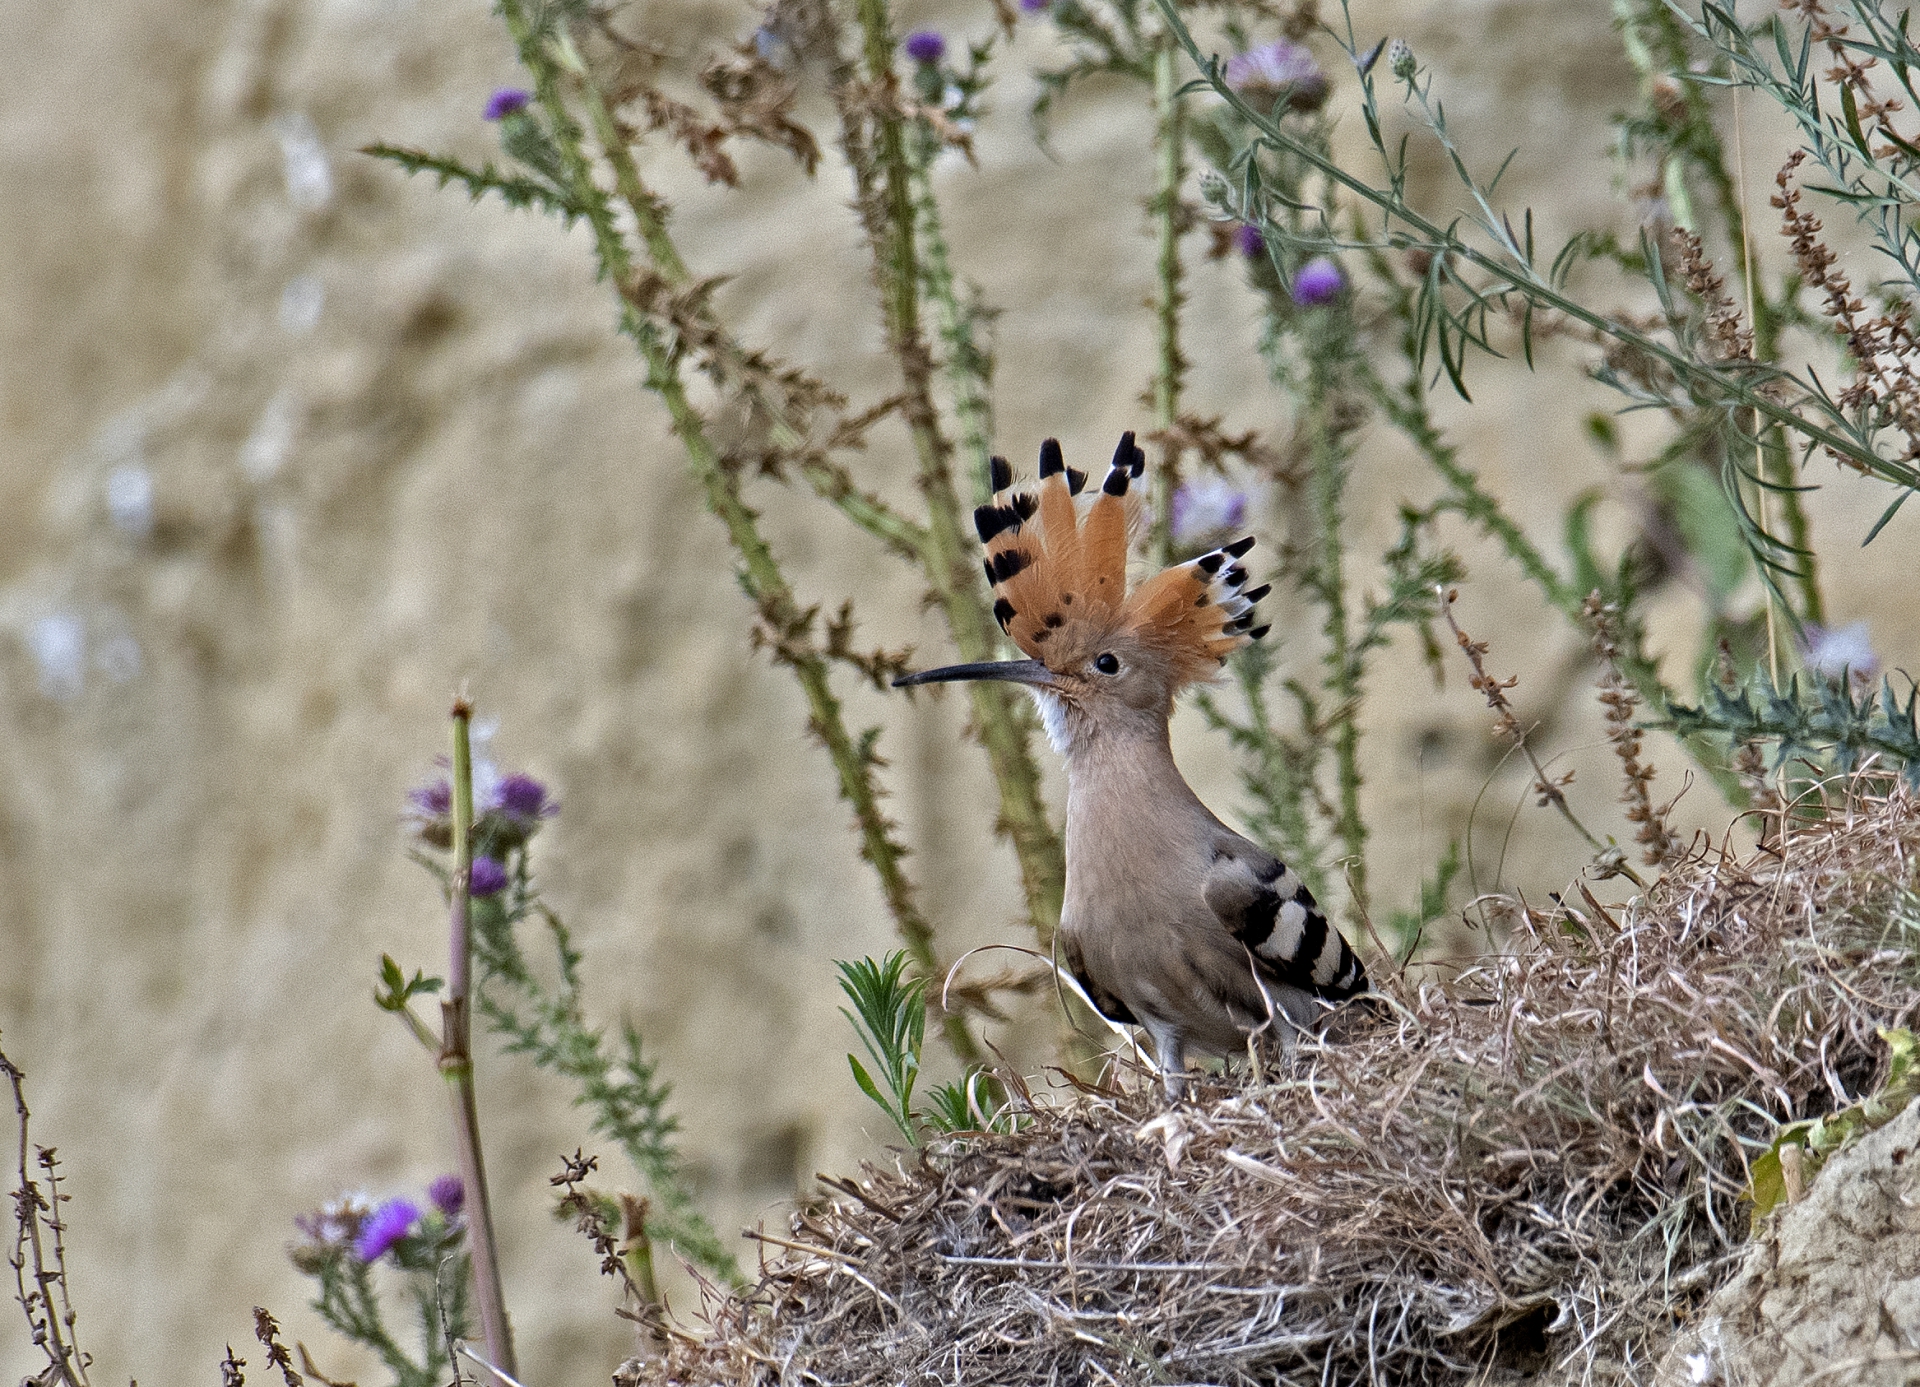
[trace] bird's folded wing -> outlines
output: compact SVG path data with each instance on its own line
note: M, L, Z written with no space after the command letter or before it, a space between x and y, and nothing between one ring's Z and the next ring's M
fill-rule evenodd
M1246 945L1257 962L1276 980L1331 1000L1343 1000L1367 989L1365 970L1342 936L1330 925L1303 881L1281 861L1250 842L1235 835L1218 846L1204 891L1206 902L1236 940Z

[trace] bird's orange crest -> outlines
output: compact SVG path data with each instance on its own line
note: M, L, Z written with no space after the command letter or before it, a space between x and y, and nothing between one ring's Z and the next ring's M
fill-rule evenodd
M1004 458L992 458L993 500L975 510L975 525L986 550L985 568L996 597L994 612L1002 628L1023 652L1058 673L1079 666L1116 638L1132 639L1166 659L1176 688L1213 676L1229 654L1266 634L1268 626L1253 627L1253 606L1270 588L1243 590L1248 572L1236 562L1255 542L1250 536L1159 572L1128 592L1126 574L1129 533L1140 510L1129 485L1144 472L1145 457L1130 431L1122 437L1105 480L1090 505L1080 501L1087 475L1065 466L1059 442L1049 439L1041 446L1038 489L1012 491L1013 471Z

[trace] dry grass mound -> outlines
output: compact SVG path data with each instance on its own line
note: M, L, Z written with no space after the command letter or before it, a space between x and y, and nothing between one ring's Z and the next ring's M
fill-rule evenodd
M1920 1006L1920 896L1914 892L1920 809L1899 794L1862 800L1742 861L1722 852L1678 866L1647 894L1617 907L1511 908L1511 951L1445 978L1387 980L1388 1014L1342 1044L1303 1050L1265 1084L1218 1084L1172 1110L1136 1076L1030 1103L1019 1133L943 1139L794 1220L789 1251L767 1264L755 1293L711 1306L702 1335L676 1331L646 1380L682 1383L1437 1383L1645 1381L1678 1325L1728 1276L1748 1230L1747 1167L1781 1121L1832 1111L1877 1088L1887 1060L1875 1028L1911 1025Z

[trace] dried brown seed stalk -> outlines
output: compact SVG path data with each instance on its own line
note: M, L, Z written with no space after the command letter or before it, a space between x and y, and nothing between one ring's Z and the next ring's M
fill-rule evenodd
M1592 646L1604 665L1598 695L1605 709L1607 735L1622 765L1623 781L1621 796L1626 818L1636 826L1635 840L1644 846L1643 861L1649 866L1666 867L1682 859L1685 846L1666 821L1672 802L1654 809L1648 792L1656 770L1641 760L1642 734L1634 721L1640 699L1619 668L1618 608L1604 601L1596 589L1583 602L1583 612L1592 632Z

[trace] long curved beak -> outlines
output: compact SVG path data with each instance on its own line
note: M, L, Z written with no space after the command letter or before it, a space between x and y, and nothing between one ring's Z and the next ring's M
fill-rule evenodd
M948 666L903 676L893 680L893 687L900 688L942 682L989 680L1016 682L1038 687L1047 687L1055 683L1055 677L1043 662L1030 660L981 662Z

